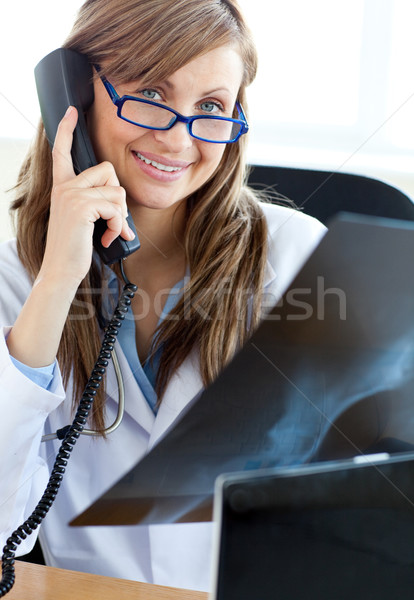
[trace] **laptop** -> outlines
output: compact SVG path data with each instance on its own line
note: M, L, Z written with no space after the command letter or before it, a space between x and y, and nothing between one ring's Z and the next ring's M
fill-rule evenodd
M341 215L331 223L328 231L279 302L270 312L247 343L213 383L183 411L156 446L92 505L72 521L71 525L122 525L206 521L211 520L215 479L223 473L305 464L311 461L342 458L364 453L372 441L386 434L412 443L414 435L412 401L414 394L414 223L355 215ZM344 415L350 416L346 429L341 419ZM336 450L345 439L346 443L340 454ZM358 412L360 406L366 409L361 418ZM337 434L333 444L326 443Z
M305 466L265 470L252 473L236 473L220 476L216 482L214 512L216 539L210 600L412 600L414 596L414 452L389 456L385 454L366 456L363 462L352 460L336 461Z

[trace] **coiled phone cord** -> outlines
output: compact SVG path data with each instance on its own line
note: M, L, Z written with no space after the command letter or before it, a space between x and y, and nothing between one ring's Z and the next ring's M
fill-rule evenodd
M40 525L50 509L58 493L71 452L85 426L93 402L107 368L118 332L138 287L127 280L123 268L122 261L120 261L121 271L125 284L112 318L105 332L100 352L82 396L73 421L69 427L57 454L48 483L42 497L30 516L9 537L3 549L2 562L2 578L0 582L0 598L6 595L14 585L15 579L15 555L18 545Z

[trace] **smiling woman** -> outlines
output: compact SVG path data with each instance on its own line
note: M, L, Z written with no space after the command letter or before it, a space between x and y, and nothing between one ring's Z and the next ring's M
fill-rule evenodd
M118 95L131 98L128 90L135 89L140 90L132 99L126 100L116 112L107 91L111 90L106 79L95 78L95 101L89 116L93 142L98 160L109 160L115 167L121 185L126 189L130 208L135 222L141 223L145 216L144 206L161 209L171 207L192 194L212 176L219 164L226 148L225 143L210 143L215 141L235 142L239 138L201 140L193 134L194 128L208 135L211 130L210 123L228 123L216 117L232 116L243 77L243 66L239 52L230 46L221 46L195 58L164 80L146 83L149 79L147 74L145 83L138 79L131 83L117 85ZM202 107L207 104L215 107L215 115L206 112L201 120ZM149 95L157 100L157 104L142 103ZM194 115L186 125L181 114ZM214 95L208 90L217 90ZM138 165L137 170L131 163Z
M80 56L92 74L80 85L79 70L71 74L79 86L95 93L84 113L65 105L51 152L42 122L21 169L13 205L17 222L17 240L0 245L0 325L0 384L4 406L0 430L0 480L10 482L0 490L0 533L3 544L21 519L33 507L60 443L53 436L67 425L95 362L108 321L107 317L124 277L140 286L119 335L112 340L124 378L125 418L107 440L104 429L117 418L117 377L110 367L106 380L94 370L92 413L88 423L95 439L81 438L68 466L69 483L61 489L41 529L40 540L48 564L172 586L209 590L212 531L211 523L131 527L69 528L66 524L109 487L152 447L205 387L217 377L265 315L270 302L275 302L326 231L320 223L290 208L267 203L247 186L246 150L248 126L246 88L254 79L258 61L251 33L235 0L86 0L61 53ZM99 242L107 248L120 236L129 242L134 235L126 221L130 209L142 247L114 266L105 265L93 249L95 222L102 218L105 229ZM76 175L71 153L74 133L78 120L85 121L97 163ZM22 554L29 549L31 540L23 539L22 528L10 539L9 548L19 536Z

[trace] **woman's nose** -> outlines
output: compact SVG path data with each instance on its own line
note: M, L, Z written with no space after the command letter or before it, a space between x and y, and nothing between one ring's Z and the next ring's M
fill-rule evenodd
M170 130L154 130L154 136L156 140L164 144L168 148L170 152L179 153L191 147L193 143L193 139L191 136L185 123L176 122Z

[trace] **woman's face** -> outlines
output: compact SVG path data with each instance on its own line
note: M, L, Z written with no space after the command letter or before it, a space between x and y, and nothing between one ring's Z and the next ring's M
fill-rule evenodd
M116 109L101 81L97 79L95 83L95 100L88 117L92 140L98 161L108 160L113 164L121 185L126 189L128 201L131 210L138 205L157 209L168 208L190 195L206 182L216 169L223 155L226 145L200 141L190 137L185 123L176 123L171 130L163 131L148 130L126 122L116 116ZM186 116L204 114L231 117L242 80L243 66L239 53L232 46L221 46L190 62L163 81L156 81L143 87L138 80L127 84L117 84L111 80L119 96L130 95L162 103Z

